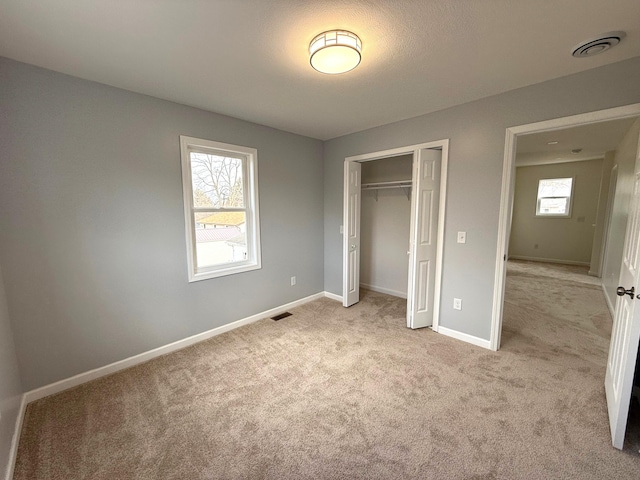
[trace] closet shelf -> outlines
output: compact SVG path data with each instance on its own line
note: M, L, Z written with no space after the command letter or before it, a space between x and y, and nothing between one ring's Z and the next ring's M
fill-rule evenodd
M362 189L368 189L375 190L393 188L409 188L413 185L411 180L405 180L403 181L394 181L382 182L368 183L362 184Z
M412 185L412 180L405 180L401 181L392 181L382 182L368 183L362 184L361 188L364 190L375 190L375 200L378 200L377 190L387 189L400 188L404 189L406 195L409 201L410 199L410 193Z

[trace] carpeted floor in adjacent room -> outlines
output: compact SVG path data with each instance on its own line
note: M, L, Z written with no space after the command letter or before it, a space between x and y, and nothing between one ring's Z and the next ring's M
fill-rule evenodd
M348 310L333 300L321 299L292 310L293 315L277 322L266 319L219 336L189 348L35 402L27 407L14 480L75 479L476 479L640 479L640 453L632 436L623 452L611 447L603 385L611 322L600 287L578 268L515 262L509 268L501 351L493 352L437 334L428 329L413 331L405 328L405 300L363 290L362 301Z

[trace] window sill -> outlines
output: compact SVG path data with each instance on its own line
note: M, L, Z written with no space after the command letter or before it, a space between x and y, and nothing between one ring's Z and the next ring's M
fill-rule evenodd
M252 263L248 264L244 263L221 268L220 267L209 270L203 270L189 275L189 283L216 278L255 270L261 269L261 263Z

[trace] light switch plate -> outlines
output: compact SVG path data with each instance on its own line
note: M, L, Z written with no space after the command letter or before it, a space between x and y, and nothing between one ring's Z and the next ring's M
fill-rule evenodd
M460 231L457 234L457 243L464 244L466 243L466 232Z

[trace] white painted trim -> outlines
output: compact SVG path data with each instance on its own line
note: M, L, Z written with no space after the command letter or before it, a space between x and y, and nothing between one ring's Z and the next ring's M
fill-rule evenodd
M324 291L316 294L297 300L221 326L154 349L71 377L39 388L25 393L27 403L52 395L87 382L145 362L157 357L179 350L237 328L274 315L326 296Z
M15 467L20 437L27 403L25 393L20 397L21 399L18 414L16 418L9 455L8 462L6 469L5 480L12 480Z
M530 261L537 262L545 263L562 264L566 265L589 266L591 262L584 262L568 260L556 259L537 257L524 256L516 255L509 255L509 259Z
M342 303L343 301L343 297L339 295L328 292L325 291L324 294L325 297Z
M558 130L576 126L598 123L610 120L614 120L633 117L640 115L640 103L637 103L628 105L565 117L547 120L539 122L511 127L508 130L512 131L515 135L527 134Z
M490 349L496 352L499 348L501 338L503 307L503 301L506 277L506 261L507 257L512 213L513 209L513 195L515 180L515 151L516 147L515 136L510 129L507 129L503 167L502 183L497 246L496 265L494 279L494 294L492 314L492 321L490 335Z
M185 220L185 234L187 253L188 275L188 281L193 282L261 269L261 249L260 236L257 152L255 148L239 146L181 135L180 142L183 197ZM235 210L245 212L247 252L248 259L227 264L204 268L198 271L196 255L196 239L193 213L202 209L196 209L193 204L193 191L190 149L198 149L204 152L217 152L234 154L243 159L242 164L244 207Z
M527 134L558 130L570 127L597 123L609 120L640 116L640 103L576 115L529 124L511 127L506 129L501 198L499 217L495 275L490 343L490 348L495 351L499 348L501 335L506 267L504 259L508 252L508 243L513 203L516 136L523 134Z
M347 157L345 158L345 162L357 161L361 162L374 160L410 154L417 150L425 148L437 148L443 146L443 141L448 143L448 139L444 140L419 144L401 147L358 155Z
M516 163L516 168L531 166L550 165L588 161L602 159L604 158L604 153L600 154L594 155L582 158L568 159L561 159L559 160L553 159L537 161L535 160L525 160L520 163Z
M487 349L491 349L490 341L454 330L441 326L440 326L437 333L450 337Z
M433 308L434 312L433 323L431 327L433 331L439 332L440 309L441 299L442 269L444 245L444 233L446 209L448 164L448 159L449 139L446 139L441 142L442 152L441 158L440 187L439 212L438 222L437 239L436 268L435 274L434 297L434 303Z
M604 283L601 285L607 306L612 318L616 317L615 316L615 308L610 299L607 293Z
M363 162L409 154L413 154L415 158L420 149L441 149L442 154L441 159L440 192L438 225L437 240L436 267L434 287L434 302L433 309L434 313L432 329L437 332L439 324L443 253L444 247L444 230L446 210L446 192L447 182L449 138L437 141L429 142L347 157L345 159L343 193L343 224L346 230L348 215L348 200L347 196L348 184L348 163L356 161ZM348 248L345 232L343 240L343 294L346 299ZM415 179L412 172L412 185L415 185ZM409 304L407 308L408 316L411 309Z
M385 288L363 283L360 283L360 288L368 289L368 290L393 296L406 299L408 293L395 290Z

